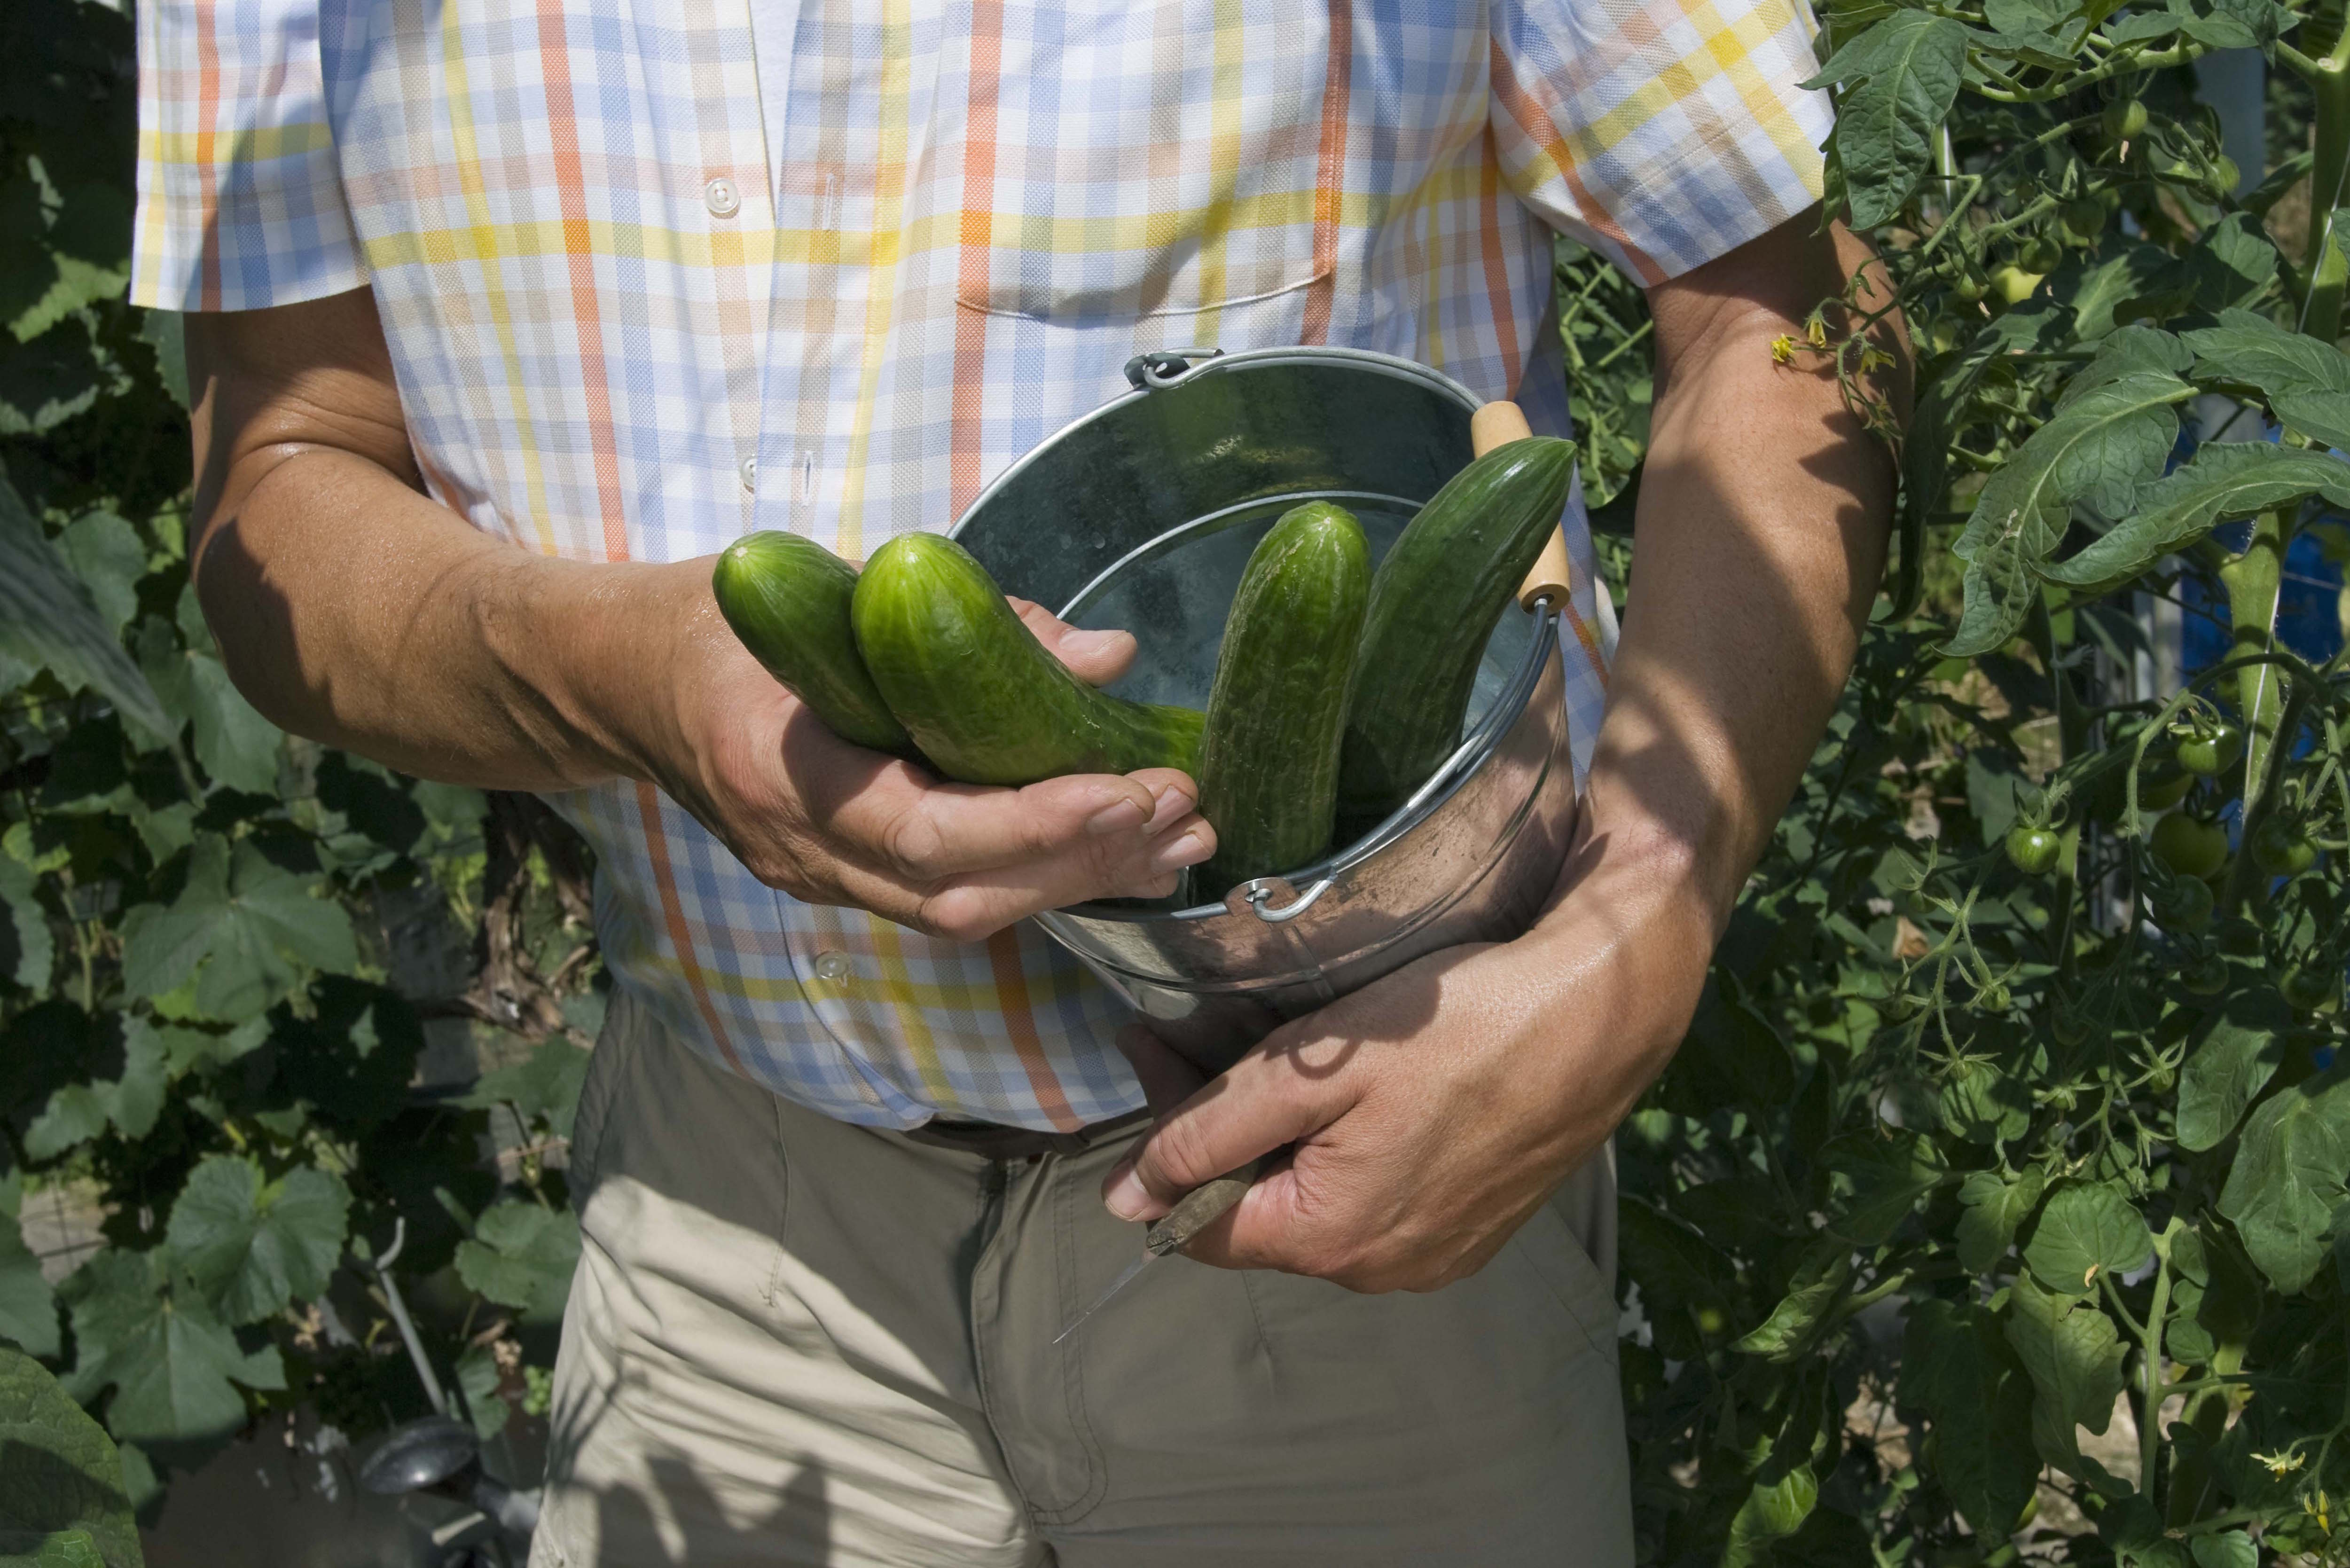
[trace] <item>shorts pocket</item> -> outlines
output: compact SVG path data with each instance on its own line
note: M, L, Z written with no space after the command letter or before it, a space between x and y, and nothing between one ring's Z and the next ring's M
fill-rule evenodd
M582 1085L567 1153L567 1181L575 1211L584 1212L588 1197L597 1179L597 1161L619 1085L625 1077L641 1030L641 1017L625 992L614 989Z

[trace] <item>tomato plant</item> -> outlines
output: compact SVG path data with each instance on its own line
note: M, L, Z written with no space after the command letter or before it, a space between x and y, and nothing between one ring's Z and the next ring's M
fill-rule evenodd
M1855 285L1785 344L1789 358L1835 369L1856 410L1898 447L1898 568L1836 721L1734 920L1690 1040L1621 1138L1623 1265L1640 1336L1624 1349L1643 1561L1667 1564L2059 1563L2156 1568L2349 1563L2350 1273L2334 1242L2350 1219L2350 1075L2339 992L2350 893L2321 857L2350 835L2350 665L2277 639L2286 553L2302 533L2349 544L2350 360L2337 346L2350 255L2350 48L2339 9L2277 4L1831 4L1821 73L1839 92L1830 202L1875 241L1920 362L1907 426L1877 399L1865 359L1885 296ZM2240 183L2188 67L2212 50L2254 48L2274 67L2272 163ZM2227 651L2168 686L2118 667L2147 644L2144 605L2167 603ZM2079 824L2077 851L2024 877L2044 851L2031 831L2052 819ZM1727 1345L1682 1326L1700 1302L1733 1322ZM1800 1520L1778 1506L1799 1470L1812 1497ZM1568 299L1596 275L1571 256Z

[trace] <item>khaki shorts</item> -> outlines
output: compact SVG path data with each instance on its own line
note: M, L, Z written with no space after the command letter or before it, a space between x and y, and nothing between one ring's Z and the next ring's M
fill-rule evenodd
M1629 1564L1629 1486L1614 1349L1612 1179L1596 1160L1475 1276L1436 1293L1365 1296L1312 1279L1164 1260L1062 1345L1051 1343L1066 1323L1139 1251L1141 1231L1106 1213L1097 1188L1135 1128L1074 1153L1004 1162L831 1121L705 1064L622 999L615 1003L580 1101L573 1173L586 1233L555 1376L554 1449L533 1568L808 1564L1085 1568L1276 1564Z

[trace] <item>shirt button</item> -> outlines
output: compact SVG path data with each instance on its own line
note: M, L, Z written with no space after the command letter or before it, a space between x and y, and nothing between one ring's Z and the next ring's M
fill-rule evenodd
M705 201L709 210L713 215L723 218L731 217L740 210L741 195L734 182L726 177L721 176L711 179L704 187Z
M847 980L852 973L852 962L846 954L836 951L826 951L817 956L813 966L816 976L828 983L838 983Z
M749 456L743 459L737 467L742 486L746 493L756 493L757 461L755 456Z

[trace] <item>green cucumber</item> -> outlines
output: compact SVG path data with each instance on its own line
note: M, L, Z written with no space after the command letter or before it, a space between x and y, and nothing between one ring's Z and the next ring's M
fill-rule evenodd
M834 732L854 744L906 756L913 755L913 741L888 707L858 651L851 625L851 601L858 575L855 568L813 540L771 529L741 536L720 555L712 576L712 590L723 617L748 650Z
M1217 832L1218 850L1200 871L1196 896L1212 898L1248 878L1294 870L1317 858L1329 846L1336 806L1339 750L1370 585L1368 545L1355 516L1333 504L1315 501L1285 512L1250 556L1223 631L1201 746L1200 810Z
M1203 715L1195 710L1134 703L1102 693L1080 680L1037 641L982 565L953 541L938 535L912 534L894 538L873 554L855 587L851 610L857 646L886 703L939 773L961 782L1016 786L1077 772L1123 774L1156 766L1197 774Z
M1499 618L1560 520L1574 472L1575 445L1556 438L1533 437L1503 444L1472 462L1419 512L1384 557L1372 581L1357 680L1341 751L1337 832L1347 843L1368 832L1409 798L1457 747L1483 649Z

